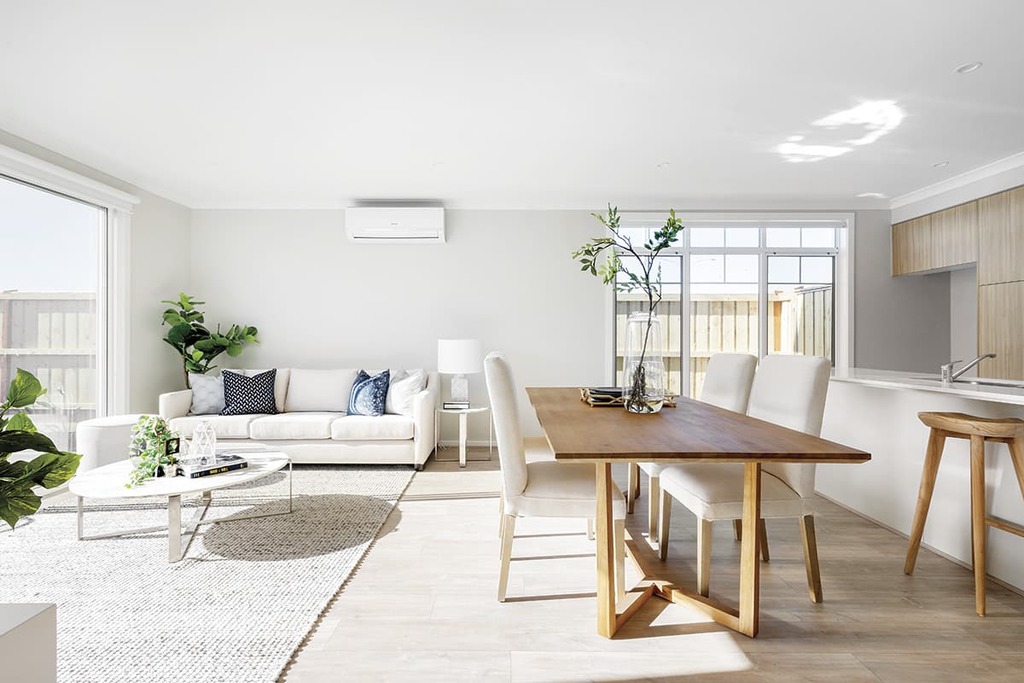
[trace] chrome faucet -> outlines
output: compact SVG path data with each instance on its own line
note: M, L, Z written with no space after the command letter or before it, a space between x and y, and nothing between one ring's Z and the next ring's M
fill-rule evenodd
M970 361L960 369L954 372L953 368L956 363L963 362L960 360L953 360L946 364L941 365L940 369L942 381L947 383L955 381L966 372L985 359L997 357L995 353L988 353L979 356Z

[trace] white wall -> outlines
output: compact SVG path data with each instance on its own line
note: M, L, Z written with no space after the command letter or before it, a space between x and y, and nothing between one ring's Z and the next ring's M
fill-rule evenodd
M45 161L135 195L142 200L133 210L131 231L130 316L130 372L128 405L131 412L155 412L159 393L183 387L174 351L162 342L160 299L172 298L178 291L189 288L190 212L188 208L142 190L125 182L23 139L0 130L0 143Z
M937 373L939 365L949 360L950 342L950 293L948 273L891 277L891 230L890 211L856 211L854 276L855 290L854 314L855 336L855 366L862 368L915 371Z
M972 267L950 271L950 360L960 360L969 361L978 355L977 338L978 317L977 294L977 267ZM978 365L967 372L965 376L978 376ZM980 368L984 372L984 361Z
M582 273L569 256L573 249L604 228L586 212L554 211L446 211L448 243L439 245L353 244L346 239L342 211L246 211L196 210L192 216L192 293L206 301L209 322L253 324L259 327L261 342L230 362L230 366L329 367L436 367L437 338L478 337L486 350L503 350L513 365L519 385L575 386L601 383L608 365L604 355L605 287L595 277ZM482 374L470 377L472 401L487 402ZM520 406L528 432L539 433L539 427L523 393ZM470 439L486 440L487 424L483 417L471 425ZM458 426L454 420L442 426L443 439L455 439Z

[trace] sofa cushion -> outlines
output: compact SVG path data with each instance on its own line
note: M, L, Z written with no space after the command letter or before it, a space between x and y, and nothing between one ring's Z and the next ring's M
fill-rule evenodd
M335 420L331 425L330 433L333 440L381 440L412 439L414 435L414 421L409 417L398 415L365 416L359 415L348 415Z
M234 415L230 416L218 415L203 415L199 416L189 416L174 418L168 421L170 429L179 433L183 438L190 439L196 427L202 422L206 421L213 427L218 439L244 439L249 438L249 424L259 415Z
M386 370L376 375L371 376L364 370L360 370L352 387L347 409L347 414L354 415L379 416L384 414L386 405L386 398L390 382L390 371Z
M225 370L222 374L224 382L225 396L225 406L221 413L223 415L271 414L277 413L274 392L276 370L272 369L254 376L248 377L236 372Z
M426 372L422 369L406 370L391 370L391 380L387 395L385 413L413 416L413 401L416 395L425 388L427 380Z
M265 417L259 417L251 422L249 426L249 436L253 439L275 440L292 439L328 439L331 435L331 424L343 415L340 413L284 413Z
M346 412L351 389L358 372L353 369L325 370L292 369L285 402L285 412Z
M274 387L274 391L276 410L278 413L285 412L285 403L290 377L290 370L286 368L275 368L276 372ZM248 377L252 377L263 373L271 368L258 369L229 370L234 372L238 372Z
M189 381L192 392L190 414L196 415L213 414L219 414L225 408L223 377L218 373L209 375L193 373L188 373Z

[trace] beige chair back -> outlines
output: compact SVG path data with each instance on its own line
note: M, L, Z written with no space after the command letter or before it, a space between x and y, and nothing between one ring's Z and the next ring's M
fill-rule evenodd
M706 369L706 373L700 396L701 401L735 412L746 413L757 362L756 356L743 353L718 353L711 356Z
M820 433L831 368L830 360L818 357L795 355L770 355L762 359L754 377L747 412L750 416L816 436ZM802 497L809 497L814 493L815 464L776 463L763 465L763 470L781 479Z
M492 352L485 357L484 366L487 387L494 427L503 482L503 490L506 500L522 494L527 484L527 469L516 396L515 384L509 364L500 352Z

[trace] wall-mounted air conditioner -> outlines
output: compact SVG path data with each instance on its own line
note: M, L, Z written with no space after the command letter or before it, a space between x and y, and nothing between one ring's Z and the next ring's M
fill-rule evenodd
M370 206L347 208L345 214L346 232L350 240L365 243L445 243L444 209L440 207L394 207Z

